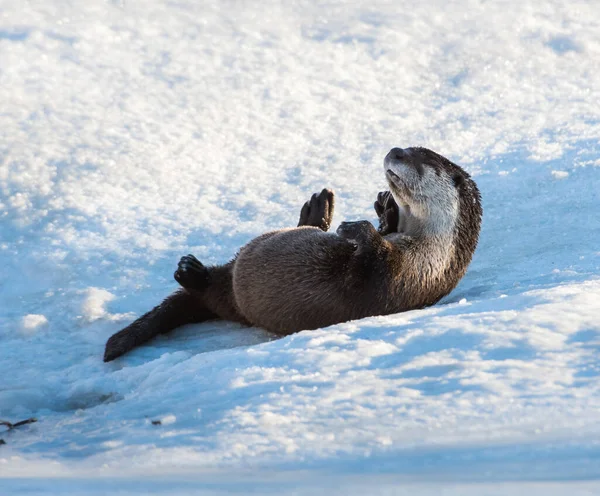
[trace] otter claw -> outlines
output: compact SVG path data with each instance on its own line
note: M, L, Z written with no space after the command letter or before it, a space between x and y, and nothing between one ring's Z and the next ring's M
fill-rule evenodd
M184 272L188 271L188 269L202 271L204 267L202 263L196 259L193 255L190 254L181 258L178 264L179 269Z
M389 191L383 191L378 194L376 202L374 204L374 208L379 219L379 223L378 232L384 236L393 232L397 232L399 220L399 208L392 195Z
M181 258L178 264L178 268L174 273L175 280L183 287L187 289L202 289L207 286L209 279L209 274L207 268L198 260L192 255L190 254Z

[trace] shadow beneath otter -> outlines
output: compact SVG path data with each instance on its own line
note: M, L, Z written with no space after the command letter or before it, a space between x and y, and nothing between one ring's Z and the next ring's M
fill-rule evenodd
M135 349L116 361L124 366L135 366L152 361L167 353L185 352L191 355L195 355L234 348L251 346L275 340L280 337L262 329L254 327L245 327L236 323L216 320L198 324L191 324L183 326L166 334L158 336L146 344Z

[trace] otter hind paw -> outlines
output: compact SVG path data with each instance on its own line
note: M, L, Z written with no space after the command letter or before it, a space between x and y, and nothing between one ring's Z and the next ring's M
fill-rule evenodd
M174 274L175 280L183 287L187 289L203 289L208 285L209 279L209 274L207 268L198 260L192 255L190 254L181 258L178 264L178 267Z
M317 227L324 231L328 231L331 225L334 211L334 192L328 189L324 189L318 194L316 193L312 195L311 199L304 204L301 211L298 227L303 226L312 226Z

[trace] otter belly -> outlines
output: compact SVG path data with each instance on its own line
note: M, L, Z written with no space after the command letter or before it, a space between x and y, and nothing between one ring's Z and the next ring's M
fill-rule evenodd
M345 240L336 235L326 233L315 227L303 227L267 233L255 239L241 249L233 268L233 290L236 303L240 311L252 324L274 332L287 334L307 329L313 329L352 319L353 303L345 300L343 288L345 267L353 253L353 247Z

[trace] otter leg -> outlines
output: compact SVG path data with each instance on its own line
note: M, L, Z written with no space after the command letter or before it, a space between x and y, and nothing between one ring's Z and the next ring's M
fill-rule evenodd
M235 260L221 266L206 267L192 255L182 257L174 274L174 278L182 287L191 291L205 307L221 319L246 323L236 305L233 293L233 268Z
M202 298L202 303L212 312L222 319L241 323L245 325L250 325L238 309L235 299L233 289L233 271L235 260L221 266L213 266L208 269L209 275L209 283L207 287L200 291L195 292Z
M398 232L399 216L399 208L394 199L392 194L388 191L383 191L378 194L377 199L374 204L375 211L379 219L379 225L378 232L383 236L393 232Z
M312 195L311 199L304 204L301 210L298 227L305 226L312 226L317 227L326 232L330 228L334 211L334 195L333 191L327 189L323 189L320 194L316 193Z
M104 356L104 361L108 362L143 344L159 334L168 332L185 324L200 322L218 317L202 305L197 296L186 290L180 290L169 296L159 305L139 318L122 330L110 337L106 344Z
M237 308L232 289L232 272L234 261L222 266L206 267L193 256L182 257L174 277L185 288L168 297L159 305L107 340L104 357L105 362L111 361L162 333L166 333L185 324L202 322L207 320L222 319L249 324Z

